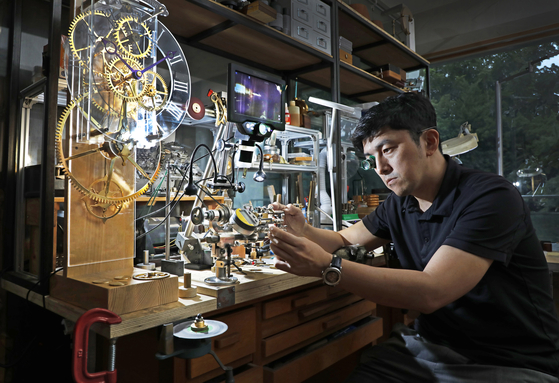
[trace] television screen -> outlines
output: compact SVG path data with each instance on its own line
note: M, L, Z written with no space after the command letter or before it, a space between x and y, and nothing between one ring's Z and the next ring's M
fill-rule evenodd
M273 129L284 129L285 101L284 95L285 83L282 79L269 74L231 64L229 76L228 101L228 121L242 123L251 122L267 124Z

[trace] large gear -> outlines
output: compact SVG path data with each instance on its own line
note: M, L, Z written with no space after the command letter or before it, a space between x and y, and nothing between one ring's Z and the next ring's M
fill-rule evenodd
M108 141L94 149L89 150L70 157L65 157L63 149L63 134L65 126L71 115L80 115L74 112L80 102L88 95L86 94L71 101L62 114L55 132L55 147L57 158L59 164L75 189L85 196L98 203L105 205L116 205L128 203L145 193L157 178L160 170L163 153L159 149L159 159L157 167L151 176L146 173L134 160L132 154L134 147L133 143L125 143L114 141ZM148 181L144 186L137 191L129 194L122 193L122 195L116 196L111 193L98 192L91 188L85 186L70 172L69 162L95 154L101 155L106 159L110 159L110 164L107 173L103 179L106 184L114 183L113 176L113 171L116 160L121 159L123 164L128 163L132 164Z
M119 58L115 58L108 66L105 70L105 76L108 86L114 93L118 97L129 102L137 102L144 96L146 89L146 83L145 76L143 76L138 79L134 76L134 72L130 68L130 67L134 70L142 70L140 63L136 60L131 58L123 58L127 61L125 62Z
M152 45L151 38L151 33L148 27L135 16L127 16L117 21L117 27L114 33L114 37L117 43L119 50L126 52L128 56L135 58L142 58L147 57L150 53Z
M164 107L167 101L168 95L168 88L162 76L152 71L149 71L144 74L146 80L145 93L139 101L139 106L148 111L157 111Z
M89 11L82 13L75 17L70 26L69 33L69 43L70 49L74 57L83 65L89 65L90 51L104 48L101 42L102 34L106 30L112 30L108 16L104 11L96 10L92 13L90 9ZM97 26L94 30L93 25Z

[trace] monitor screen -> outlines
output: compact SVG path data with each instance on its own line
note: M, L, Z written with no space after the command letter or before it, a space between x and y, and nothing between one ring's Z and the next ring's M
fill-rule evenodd
M252 125L245 123L258 123L267 125L272 130L278 129L284 131L285 113L285 81L279 77L230 63L227 106L228 104L228 121L244 124L246 129ZM251 132L245 132L246 135Z

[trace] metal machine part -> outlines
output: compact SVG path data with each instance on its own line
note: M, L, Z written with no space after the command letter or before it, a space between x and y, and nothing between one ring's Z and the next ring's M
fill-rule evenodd
M282 224L283 211L275 211L267 207L254 207L250 205L235 209L221 203L215 210L204 209L200 207L193 207L190 216L190 222L195 225L202 225L207 229L204 234L193 234L188 238L185 233L178 233L176 243L181 252L191 262L184 267L198 269L207 264L203 259L202 243L209 245L211 250L211 258L215 261L209 264L214 266L216 275L205 279L206 284L224 286L237 283L238 279L230 274L232 264L231 256L233 247L244 244L255 253L255 256L262 255L268 251L255 251L263 246L260 242L260 235L268 232L269 225L273 224L278 225Z
M228 327L225 323L213 320L204 320L201 314L198 314L194 321L188 321L176 325L170 324L164 325L161 334L159 351L155 355L157 359L164 360L173 357L188 359L197 358L208 354L212 355L218 364L226 373L226 383L234 383L232 367L224 365L212 349L212 338L226 332ZM198 331L201 327L202 331Z

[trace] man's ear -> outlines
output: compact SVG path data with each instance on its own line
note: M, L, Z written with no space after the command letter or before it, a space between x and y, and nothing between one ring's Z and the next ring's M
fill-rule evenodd
M440 137L438 131L434 129L431 129L424 132L420 138L424 140L426 151L426 155L429 156L433 155L435 153L439 150L439 141Z

